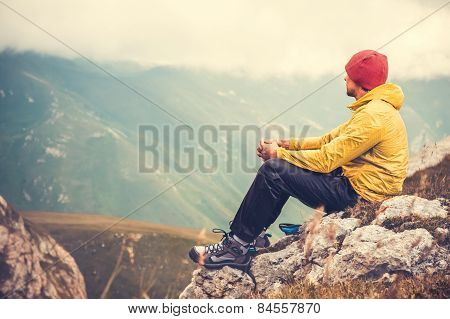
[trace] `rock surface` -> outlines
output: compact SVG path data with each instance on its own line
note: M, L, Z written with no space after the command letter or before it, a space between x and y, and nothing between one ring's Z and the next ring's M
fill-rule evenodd
M188 286L182 293L181 298L191 298L191 296L195 296L195 298L238 298L249 297L251 293L253 285L252 279L247 275L242 275L240 270L234 269L227 266L219 271L200 269L195 270L193 274L193 283Z
M376 225L386 225L395 222L407 222L413 220L429 220L434 218L441 219L447 219L447 208L445 205L445 200L440 201L439 199L433 200L428 200L414 196L404 195L402 196L398 196L385 201L380 205L379 214L372 223Z
M445 251L434 244L432 235L425 229L406 230L400 233L396 233L392 231L376 225L369 225L356 230L345 239L339 252L332 258L327 266L326 272L327 276L326 280L331 283L341 282L347 280L356 279L377 280L386 273L390 274L400 272L415 275L432 274L440 271L444 271L447 267L447 257Z
M409 275L424 275L449 271L448 246L438 244L439 240L433 236L448 236L447 207L439 200L431 201L414 196L400 196L384 202L377 218L372 225L361 226L361 221L356 218L342 218L340 214L332 214L324 217L316 214L309 222L302 226L300 235L284 237L253 259L250 272L255 276L256 288L249 275L241 271L227 267L219 270L209 270L202 268L195 271L191 282L181 294L179 298L245 298L255 293L265 298L294 281L308 281L314 284L343 282L354 279L377 280L398 273ZM420 227L421 223L412 223L405 229L391 229L387 227L394 219L396 224L410 222L413 217L424 222L438 219L447 220L447 222L430 226L436 228L434 232Z
M0 298L87 298L84 279L73 258L50 236L35 229L31 224L27 222L0 196Z

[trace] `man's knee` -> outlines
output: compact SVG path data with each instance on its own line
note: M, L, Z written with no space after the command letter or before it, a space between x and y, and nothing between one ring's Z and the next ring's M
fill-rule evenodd
M259 169L258 173L262 174L266 176L273 175L271 174L276 173L278 176L284 170L286 169L286 164L290 164L284 160L277 158L273 158L275 159L270 159L264 162L260 168Z
M296 166L282 159L274 158L275 159L270 159L264 162L260 168L258 173L263 175L267 177L274 176L289 177L295 176L302 179L308 175L313 174L313 172Z

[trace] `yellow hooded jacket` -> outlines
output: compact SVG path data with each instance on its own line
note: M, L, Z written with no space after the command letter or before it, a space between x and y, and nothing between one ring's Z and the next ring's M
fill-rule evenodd
M347 107L354 112L348 121L321 137L313 137L301 139L291 138L289 150L282 148L277 148L277 156L295 165L315 172L328 173L339 167L343 168L343 173L349 180L355 191L364 198L373 202L377 202L401 193L403 182L406 176L408 161L408 147L406 127L400 115L399 110L403 103L404 96L400 87L391 83L386 83L375 88L368 92L362 97Z

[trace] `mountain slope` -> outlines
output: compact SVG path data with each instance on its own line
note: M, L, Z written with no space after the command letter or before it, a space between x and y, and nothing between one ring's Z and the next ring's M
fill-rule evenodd
M185 164L190 152L194 152L196 167L200 155L208 155L196 137L191 141L181 141L181 156L176 156L172 131L178 122L110 77L81 60L70 60L28 52L3 51L0 56L0 159L2 163L0 174L0 191L20 210L82 211L123 216L180 180L185 174L172 170L176 163ZM280 78L260 79L249 78L242 74L219 74L206 71L158 67L147 69L124 63L110 63L104 67L172 114L196 129L205 124L215 127L222 125L253 125L247 141L235 130L232 141L226 139L226 132L221 131L212 146L217 153L218 169L213 175L198 171L131 216L132 218L180 226L203 227L227 227L250 184L259 165L254 152L259 136L257 128L318 87L327 79ZM400 84L405 92L406 102L402 112L408 129L410 146L415 149L425 141L437 139L449 133L449 124L441 119L450 117L447 102L450 98L448 90L449 78L431 81L412 81ZM352 100L344 95L344 81L335 81L276 120L282 133L289 136L289 125L293 124L298 135L305 124L309 126L307 135L320 135L346 120L351 113L344 107ZM138 127L141 123L159 128L159 158L148 153L148 159L159 160L159 169L152 173L138 173ZM290 199L279 222L302 222L312 211ZM167 143L163 138L161 128L169 124L171 136ZM226 167L231 162L234 166L232 172L227 172ZM251 169L244 170L241 163L246 163Z

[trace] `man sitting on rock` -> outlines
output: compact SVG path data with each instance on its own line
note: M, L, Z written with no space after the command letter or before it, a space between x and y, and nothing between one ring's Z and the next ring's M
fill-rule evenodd
M250 261L249 249L261 233L276 220L288 198L292 196L309 206L315 208L322 207L326 213L342 210L347 207L355 205L359 196L368 201L377 202L401 193L403 182L406 176L408 159L408 149L406 128L399 112L403 102L403 94L401 88L392 83L386 83L388 72L387 56L372 50L365 50L355 54L345 66L347 95L357 99L347 107L353 112L349 120L323 136L319 137L262 142L257 149L257 155L264 160L230 227L231 233L224 232L224 237L219 243L203 246L194 246L188 254L193 261L210 268L229 266L242 268L247 266Z

